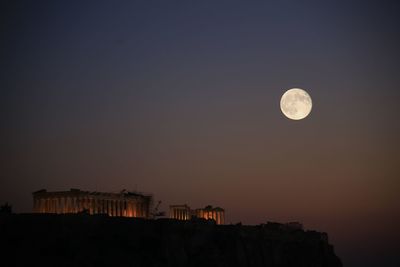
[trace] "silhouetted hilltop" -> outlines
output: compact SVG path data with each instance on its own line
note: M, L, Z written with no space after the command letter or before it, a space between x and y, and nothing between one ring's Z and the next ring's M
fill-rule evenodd
M167 219L150 220L89 215L11 214L2 214L0 218L0 226L1 266L143 266L213 266L226 267L239 266L320 267L338 267L343 265L328 242L326 234L313 231L305 231L274 223L256 226L228 225L217 225L209 221L179 221Z

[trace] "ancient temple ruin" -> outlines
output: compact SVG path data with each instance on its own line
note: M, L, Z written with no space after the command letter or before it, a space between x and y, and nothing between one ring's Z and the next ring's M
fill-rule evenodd
M170 205L170 218L174 219L183 220L189 220L193 218L200 218L214 220L218 225L226 223L225 222L225 210L219 207L206 206L205 208L196 209L192 210L188 205L184 204L185 205Z
M41 190L33 193L33 199L34 205L33 209L35 213L48 213L61 214L86 212L90 214L106 214L110 216L135 217L149 218L150 214L150 207L152 200L152 196L124 190L119 193L112 193L96 192L82 191L78 189L72 189L69 191L49 192L45 190Z

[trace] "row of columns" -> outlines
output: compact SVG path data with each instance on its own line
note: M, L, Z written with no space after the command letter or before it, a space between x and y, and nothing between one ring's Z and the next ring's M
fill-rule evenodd
M225 216L224 211L220 210L198 210L197 213L197 217L207 219L211 219L215 220L217 224L224 224L225 222Z
M175 208L171 208L170 213L170 218L181 220L189 220L190 218L190 210L186 209L187 208L173 207Z
M141 201L123 200L110 199L87 197L72 197L69 196L65 197L40 197L34 198L34 212L41 213L55 213L59 214L72 213L77 213L86 210L91 214L107 214L110 216L139 217L148 217L148 208L145 203Z

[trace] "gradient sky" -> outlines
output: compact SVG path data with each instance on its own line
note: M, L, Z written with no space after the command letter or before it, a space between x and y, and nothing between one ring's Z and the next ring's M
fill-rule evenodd
M398 246L400 218L400 124L399 115L400 5L395 1L46 1L8 1L0 3L0 99L1 141L0 204L9 201L16 212L30 212L32 208L31 192L44 188L51 190L67 190L74 188L97 191L137 190L154 194L155 199L163 202L162 209L167 211L170 204L186 203L195 208L210 204L226 208L227 222L253 224L269 221L301 221L307 229L327 231L338 255L343 259L345 266L399 266ZM311 95L314 105L310 116L300 121L291 121L284 117L279 108L280 97L288 88L301 87Z

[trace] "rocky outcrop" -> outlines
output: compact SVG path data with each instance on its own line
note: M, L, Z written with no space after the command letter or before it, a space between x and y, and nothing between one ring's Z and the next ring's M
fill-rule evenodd
M0 228L1 266L58 266L203 266L231 266L306 267L338 267L343 265L328 242L327 234L311 231L305 231L271 223L257 226L227 225L216 225L210 221L180 221L165 219L151 220L83 215L18 214L20 215L0 215Z

